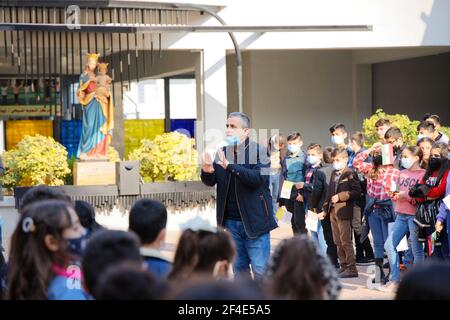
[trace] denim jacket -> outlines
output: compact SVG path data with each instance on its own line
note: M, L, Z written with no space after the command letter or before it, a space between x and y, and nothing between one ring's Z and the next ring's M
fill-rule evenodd
M377 214L389 223L390 222L394 222L395 218L395 212L393 206L392 200L390 199L382 200L378 200L374 198L368 196L368 200L364 210L364 215Z

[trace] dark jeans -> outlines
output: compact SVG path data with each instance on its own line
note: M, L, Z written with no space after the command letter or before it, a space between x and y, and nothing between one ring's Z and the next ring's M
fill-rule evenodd
M332 231L330 216L328 213L322 221L321 219L321 222L323 230L324 237L327 245L327 254L332 264L336 266L338 265L337 249L336 245L333 240L333 236Z
M292 217L291 221L292 229L294 234L305 234L307 233L305 221L305 207L303 202L299 202L295 200L286 200L285 203L287 210L293 214Z
M368 237L361 243L360 241L361 235L359 230L354 229L353 232L354 237L355 241L356 257L357 260L363 258L372 259L374 258L374 254L372 246ZM356 205L361 209L359 217L361 220L360 222L362 223L362 219L365 206L365 197L361 197L356 201Z

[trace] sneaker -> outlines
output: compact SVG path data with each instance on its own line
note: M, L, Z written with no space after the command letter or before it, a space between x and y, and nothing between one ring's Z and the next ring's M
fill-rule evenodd
M354 270L348 269L343 272L339 274L339 278L356 278L358 277L358 273L357 270Z
M397 291L398 285L397 283L392 282L388 282L388 283L377 287L376 289L379 291L393 293Z

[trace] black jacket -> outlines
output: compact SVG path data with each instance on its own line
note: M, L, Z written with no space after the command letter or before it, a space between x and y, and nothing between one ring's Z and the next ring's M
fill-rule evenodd
M269 232L277 227L277 223L274 218L272 204L272 199L269 188L269 177L270 161L267 155L267 151L256 143L248 139L237 148L237 162L243 164L236 164L234 160L234 147L226 147L222 148L230 163L225 171L218 163L218 157L216 157L213 164L215 171L212 173L201 172L201 179L204 184L208 186L213 186L217 184L217 224L224 227L224 222L225 208L231 175L235 175L235 187L238 206L241 217L246 233L249 238L256 238L265 233Z
M311 183L305 183L304 188L304 192L307 193L308 199L308 209L312 211L316 210L317 214L322 211L323 205L326 199L328 189L328 185L325 173L321 170L322 166L314 169L311 179Z

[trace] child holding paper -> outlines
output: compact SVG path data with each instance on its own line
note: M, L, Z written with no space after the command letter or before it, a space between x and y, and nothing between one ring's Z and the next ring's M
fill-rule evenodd
M337 250L340 267L338 272L340 278L353 278L358 277L358 272L356 266L356 261L352 239L352 228L351 223L353 216L353 212L355 201L361 194L361 188L359 180L354 171L348 168L348 154L346 148L336 148L332 153L334 170L331 176L326 200L323 206L323 211L320 215L321 220L326 215L330 215L333 237Z
M326 254L327 247L321 223L317 220L317 216L322 210L323 204L325 200L327 183L325 173L320 170L322 167L322 161L323 153L321 145L315 143L308 145L307 152L308 156L307 157L308 168L306 172L305 183L303 187L304 192L304 196L308 214L312 214L317 222L317 226L314 230L310 230L312 236L318 243L322 254Z
M287 137L289 155L283 160L283 174L285 181L282 189L282 198L285 197L283 202L289 212L293 214L291 221L291 223L294 234L301 233L306 233L305 220L305 208L304 204L303 191L302 189L304 184L306 167L305 163L306 159L306 155L304 151L300 150L303 144L303 140L299 132L294 132ZM291 191L289 198L287 200L284 191L290 187Z
M392 230L392 235L389 237L384 246L387 253L391 270L390 279L389 283L379 288L382 291L386 291L391 292L395 291L400 281L400 268L399 255L396 249L401 241L409 232L412 252L414 257L414 264L421 263L424 259L424 250L418 239L418 227L414 220L417 208L415 200L408 195L410 187L417 184L421 179L425 173L424 169L420 168L421 154L419 147L413 146L404 148L400 163L405 170L400 171L397 183L397 190L389 193L395 204L396 218Z
M388 223L394 222L394 211L392 202L389 191L395 191L396 181L398 182L399 170L393 167L393 154L388 157L391 161L390 165L385 157L383 160L382 151L383 145L379 142L374 144L371 148L357 155L354 160L354 166L357 170L365 175L367 179L367 191L368 199L364 213L368 219L369 226L374 240L375 262L378 272L374 282L379 282L386 283L387 281L383 268L384 254L384 245L388 237ZM364 162L372 154L372 163Z

